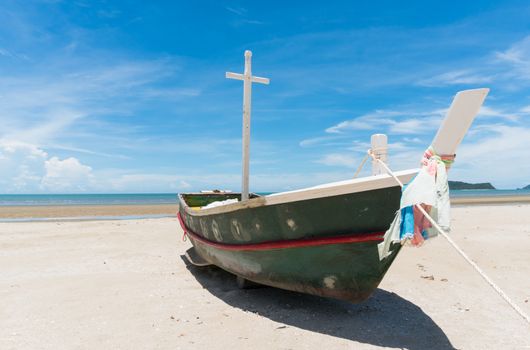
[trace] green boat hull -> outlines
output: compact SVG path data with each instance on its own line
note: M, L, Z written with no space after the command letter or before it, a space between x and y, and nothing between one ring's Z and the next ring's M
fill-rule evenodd
M278 249L263 251L230 251L214 248L206 244L191 239L197 252L210 263L218 266L225 270L249 280L264 285L326 297L346 300L357 303L366 299L375 291L398 252L401 246L393 245L390 255L380 262L376 243L354 243L309 247Z
M202 216L200 211L193 211L191 207L204 205L215 200L222 200L239 195L185 194L180 196L179 215L183 226L198 255L207 262L248 280L265 285L321 296L360 302L369 297L378 286L400 249L401 245L391 245L390 254L380 260L377 244L382 242L384 233L390 225L398 208L401 192L398 186L362 192L272 205L259 205L260 198L255 198L256 206Z

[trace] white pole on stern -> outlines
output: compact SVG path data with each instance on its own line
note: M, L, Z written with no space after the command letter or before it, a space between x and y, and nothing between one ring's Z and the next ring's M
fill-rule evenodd
M246 50L244 55L245 57L245 63L244 74L233 73L231 72L226 72L226 78L230 79L243 80L243 119L242 142L242 182L241 201L249 200L249 157L250 135L251 107L251 87L253 82L269 85L270 80L267 78L252 76L251 67L251 61L252 53L250 50Z

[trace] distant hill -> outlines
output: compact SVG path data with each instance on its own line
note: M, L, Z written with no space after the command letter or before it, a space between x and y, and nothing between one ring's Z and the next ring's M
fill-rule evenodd
M449 188L452 190L474 190L491 189L495 189L495 187L490 183L469 183L458 181L449 181Z
M530 185L528 185L522 188L524 190L530 190Z

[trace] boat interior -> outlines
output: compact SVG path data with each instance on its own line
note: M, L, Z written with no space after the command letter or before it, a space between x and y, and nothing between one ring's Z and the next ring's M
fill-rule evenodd
M205 207L212 203L217 202L222 202L230 200L241 201L241 193L211 192L213 193L199 193L181 194L181 195L188 207L195 210L199 210L203 207ZM259 195L250 192L249 197L250 199L260 197Z

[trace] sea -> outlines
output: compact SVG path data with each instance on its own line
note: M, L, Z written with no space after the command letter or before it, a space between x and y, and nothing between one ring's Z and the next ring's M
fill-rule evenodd
M487 189L485 190L450 190L450 197L458 198L489 197L520 196L526 196L530 195L530 189Z
M144 193L138 194L133 194L0 194L0 206L57 206L70 205L74 206L83 205L141 205L164 204L175 204L178 202L176 193Z

